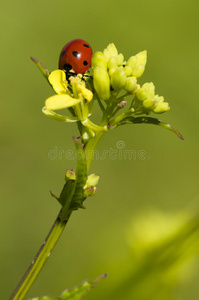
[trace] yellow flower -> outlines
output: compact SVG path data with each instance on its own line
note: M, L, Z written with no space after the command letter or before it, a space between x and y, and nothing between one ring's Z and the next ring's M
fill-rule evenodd
M93 94L92 91L86 88L86 82L82 79L82 75L72 76L69 79L69 83L66 79L65 71L60 70L56 70L51 72L47 79L54 90L57 94L46 99L45 106L42 110L45 115L56 120L64 122L74 122L81 121L82 125L88 128L91 135L95 135L95 131L107 131L107 126L103 127L93 124L88 118L92 112L92 103L90 106L90 102L93 98ZM58 114L53 111L57 110L64 109L69 108L73 116L66 116Z
M79 77L79 75L75 77L70 76L70 81L72 88L72 94L68 88L69 87L69 83L66 79L65 71L61 70L56 70L52 72L51 72L49 76L48 75L48 80L54 90L57 94L46 99L45 104L45 110L42 111L45 113L47 108L47 110L56 110L63 109L76 106L78 104L84 100L84 99L90 102L92 100L93 96L92 92L85 87L85 83L82 79L81 74Z

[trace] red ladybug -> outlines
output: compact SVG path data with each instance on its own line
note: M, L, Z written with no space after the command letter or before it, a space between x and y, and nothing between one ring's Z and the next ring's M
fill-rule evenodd
M77 39L71 41L64 46L61 52L59 59L59 69L66 70L64 71L68 72L72 70L77 74L83 74L87 72L91 65L92 55L92 50L89 44L85 41L81 39Z

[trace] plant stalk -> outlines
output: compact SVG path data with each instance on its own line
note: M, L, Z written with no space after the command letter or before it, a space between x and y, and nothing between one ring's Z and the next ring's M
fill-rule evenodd
M105 133L107 131L100 131L102 132L97 132L95 137L89 140L90 141L86 144L85 149L84 148L87 164L87 172L89 171L91 163L95 155L96 147L97 149L98 144L100 141L102 137Z
M70 214L68 215L68 219L63 221L60 220L60 215L61 211L60 211L49 233L43 243L28 269L24 275L13 293L9 299L10 300L23 300L26 295L37 277L53 250L66 225L70 216Z
M46 262L53 250L67 223L69 219L71 213L68 213L68 217L65 221L60 220L61 210L57 218L54 223L49 233L43 243L28 269L24 275L13 293L9 299L10 300L23 300L26 295ZM89 170L91 162L94 156L94 152L101 138L105 132L98 132L95 137L91 139L88 143L85 148L85 152L87 159L87 171Z

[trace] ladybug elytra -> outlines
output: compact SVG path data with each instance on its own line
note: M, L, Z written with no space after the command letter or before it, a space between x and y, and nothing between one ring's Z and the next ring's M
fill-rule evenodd
M92 55L92 50L89 44L85 41L81 39L75 39L66 44L63 48L60 55L59 60L59 69L66 70L64 71L68 72L72 70L77 74L84 74L87 72L91 65Z

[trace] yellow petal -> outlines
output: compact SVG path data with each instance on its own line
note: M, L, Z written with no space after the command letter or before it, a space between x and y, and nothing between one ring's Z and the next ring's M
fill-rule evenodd
M77 99L73 98L68 95L67 95L61 94L63 95L55 95L46 99L45 104L46 108L49 110L55 110L62 109L74 106L81 102L83 100L81 99Z
M79 85L79 90L80 88L83 97L89 102L93 99L93 93L88 89L84 87Z
M62 70L56 70L52 72L51 72L48 78L48 79L54 90L57 94L66 94L68 93L67 89L68 81L67 83L65 72Z

